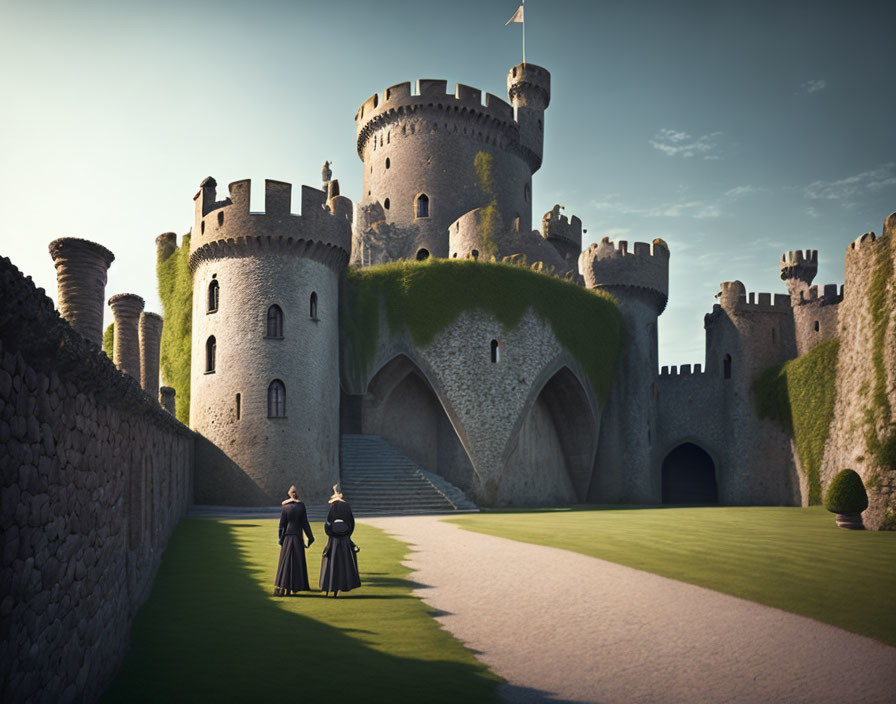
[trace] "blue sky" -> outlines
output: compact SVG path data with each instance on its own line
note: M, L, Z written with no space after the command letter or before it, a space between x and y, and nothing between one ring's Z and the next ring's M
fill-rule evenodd
M531 0L527 3L527 59L552 72L552 102L546 116L545 159L533 185L535 219L558 202L583 219L587 244L604 236L638 242L662 236L671 248L670 303L660 322L660 364L703 362L703 318L721 281L741 278L750 291L784 291L777 264L784 249L818 248L821 264L817 283L842 283L844 251L849 241L881 224L896 207L896 46L891 37L896 4L883 2L578 2ZM0 188L4 206L0 251L55 297L55 274L46 247L53 238L70 234L103 243L116 253L106 292L132 291L146 297L148 310L159 310L154 273L154 236L166 231L187 232L192 222L192 197L204 176L213 175L222 185L242 178L271 178L318 186L321 162L330 158L345 195L358 199L362 166L355 152L354 112L369 95L401 81L440 77L506 96L506 71L521 60L520 25L503 26L517 7L516 0L285 2L69 2L0 0L0 86L5 103L0 114Z

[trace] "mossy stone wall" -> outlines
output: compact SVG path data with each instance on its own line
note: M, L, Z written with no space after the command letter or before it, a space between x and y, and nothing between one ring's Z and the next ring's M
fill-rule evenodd
M161 301L165 323L162 334L160 364L163 384L175 388L176 396L177 419L189 426L192 314L192 277L189 267L190 233L182 237L181 246L172 250L159 248L156 268L159 294Z

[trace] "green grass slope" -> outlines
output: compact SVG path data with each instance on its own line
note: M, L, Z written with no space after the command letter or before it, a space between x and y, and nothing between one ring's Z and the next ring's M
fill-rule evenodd
M836 338L818 344L802 356L778 366L771 367L760 375L753 384L753 397L760 417L776 421L794 440L801 467L806 474L809 487L809 504L820 504L822 497L820 469L833 415L836 392L836 374L839 342Z
M351 345L355 362L361 369L370 364L376 351L380 305L384 306L389 327L394 333L406 326L415 344L423 347L464 311L476 309L494 315L506 328L513 329L530 308L550 323L560 342L584 369L600 399L605 399L610 387L617 360L625 340L624 323L613 298L605 293L588 290L574 284L508 264L467 260L430 259L422 262L401 261L347 272L341 317L343 336Z
M819 620L896 646L896 610L893 606L896 584L896 534L889 532L849 531L836 528L833 516L821 507L717 507L708 508L628 508L486 513L451 519L465 529L570 550L711 589Z
M259 702L292 699L298 701L497 702L496 685L499 680L431 617L427 606L410 592L414 586L401 562L408 548L370 526L358 525L354 538L362 550L359 557L363 587L334 599L315 592L288 598L271 596L278 553L276 520L238 521L186 520L179 525L164 556L150 599L139 611L132 627L132 647L121 669L104 698L104 702L194 702L217 701ZM318 539L306 553L312 587L316 585L325 535L319 523L312 526Z
M158 288L163 311L164 323L161 341L160 362L162 377L167 385L176 390L176 417L183 423L189 426L192 308L192 277L189 266L190 234L182 236L181 245L166 259L158 258L156 267Z

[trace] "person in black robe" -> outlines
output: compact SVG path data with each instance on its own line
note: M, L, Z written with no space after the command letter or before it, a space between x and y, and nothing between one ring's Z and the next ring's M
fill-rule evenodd
M333 597L337 597L338 591L348 591L361 586L356 555L358 549L351 540L355 525L351 508L338 490L338 485L334 485L334 494L329 500L330 508L324 528L329 538L322 557L319 585L321 590L326 593L333 591Z
M308 535L307 547L310 547L314 540L304 503L298 500L296 486L289 488L289 498L282 503L281 515L279 527L279 542L281 549L275 580L274 596L288 596L293 593L310 590L308 575L304 551L305 547L302 534Z

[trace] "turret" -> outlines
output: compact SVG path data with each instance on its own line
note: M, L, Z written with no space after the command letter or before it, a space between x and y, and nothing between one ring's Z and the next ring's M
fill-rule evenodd
M339 278L349 259L353 207L350 200L337 194L335 181L329 180L330 197L320 189L301 187L301 215L291 213L291 184L265 180L265 212L249 211L251 183L247 180L230 183L229 197L219 201L214 179L207 178L195 197L195 215L189 263L193 278L192 351L190 425L223 450L273 502L293 483L308 501L323 501L329 494L328 489L339 480L339 337L338 314ZM227 500L238 503L258 502L258 491L236 490ZM225 464L208 471L226 471Z
M160 344L163 325L163 320L160 315L150 312L144 312L140 314L139 327L140 363L140 379L142 388L155 400L159 395L159 378Z
M144 299L137 294L121 293L111 297L108 302L114 317L114 362L122 372L129 374L139 380L141 373L141 360L139 340L139 321L144 305Z
M799 300L801 292L808 288L817 274L818 264L818 250L797 250L785 252L782 256L780 267L780 278L785 281L792 299Z
M162 386L159 390L159 401L161 406L169 413L176 418L176 392L174 388L166 386Z
M448 226L472 210L494 206L504 224L530 236L532 229L532 174L541 166L544 111L549 101L549 72L528 63L512 69L507 83L513 106L496 96L459 83L449 92L446 80L423 79L394 85L366 100L356 114L357 152L364 164L362 194L358 209L365 214L356 225L352 263L366 265L401 259L450 256ZM370 215L381 212L382 220L372 221Z
M665 308L668 296L669 249L663 240L657 238L651 243L636 242L630 249L627 241L612 242L605 237L599 244L591 244L579 257L579 269L588 288L606 290L616 298L627 329L627 344L619 363L600 429L599 456L591 500L633 503L659 502L661 495L659 479L651 470L658 449L654 444L656 440L656 409L655 382L658 370L658 317ZM614 488L606 485L608 472L600 469L616 468L624 478L622 485Z
M177 250L177 234L172 232L168 232L160 235L156 238L157 255L157 259L160 263L166 260Z
M655 309L655 315L662 314L668 299L668 281L669 251L665 241L655 238L652 243L636 242L630 250L627 240L614 243L606 236L600 243L591 245L579 256L579 269L585 280L586 287L604 289L620 299L641 298Z
M507 75L507 88L509 100L515 111L515 119L519 125L521 146L533 155L536 166L533 171L539 168L542 160L544 131L544 113L550 102L550 73L545 69L534 64L522 63L512 68Z
M541 234L558 252L562 258L570 264L571 268L575 269L578 258L582 250L582 221L576 216L568 217L560 213L562 206L556 205L543 216Z
M82 336L96 345L102 345L103 317L108 269L114 259L113 253L101 245L82 239L69 237L55 240L48 247L57 271L58 295L57 307L60 314Z

